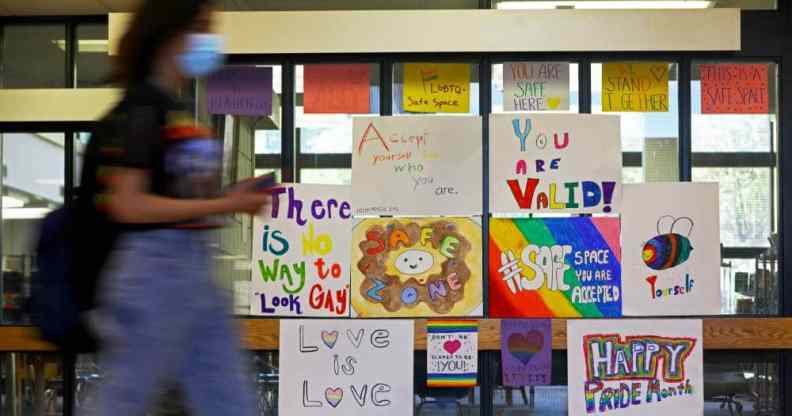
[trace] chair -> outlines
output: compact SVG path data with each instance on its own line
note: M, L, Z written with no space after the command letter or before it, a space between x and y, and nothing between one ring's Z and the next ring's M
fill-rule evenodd
M425 354L416 354L415 360L414 381L414 385L415 393L419 399L415 415L420 416L423 408L427 405L436 406L442 409L450 407L455 408L457 416L463 416L462 404L459 402L470 395L470 389L466 388L435 388L431 389L427 387L427 364Z
M533 409L535 405L535 391L534 386L529 386L529 391L526 390L526 386L518 387L504 386L500 385L500 381L502 381L502 366L498 365L495 382L499 386L496 388L504 390L506 399L506 403L509 407L513 406L513 394L514 390L518 390L520 393L524 404L530 408L528 409Z

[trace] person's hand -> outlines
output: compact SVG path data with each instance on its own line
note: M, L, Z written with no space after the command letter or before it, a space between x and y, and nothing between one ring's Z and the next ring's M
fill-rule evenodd
M252 215L258 214L265 206L269 204L271 197L269 193L256 189L257 181L249 179L238 183L228 190L224 198L228 204L230 212L239 213L246 213Z

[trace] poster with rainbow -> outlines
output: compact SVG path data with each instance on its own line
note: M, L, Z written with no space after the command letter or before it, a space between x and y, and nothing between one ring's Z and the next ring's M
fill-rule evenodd
M541 317L575 318L582 317L620 317L622 313L620 226L620 218L608 217L575 217L571 218L492 218L489 227L489 315L494 318Z

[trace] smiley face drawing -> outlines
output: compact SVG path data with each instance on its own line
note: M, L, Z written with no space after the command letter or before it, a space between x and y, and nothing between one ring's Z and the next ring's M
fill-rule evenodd
M420 275L430 270L434 264L434 259L432 254L426 251L417 249L413 249L402 252L402 254L398 256L394 264L395 267L401 272L406 275Z
M481 250L480 228L468 220L458 221L427 219L369 219L361 222L355 229L356 248L352 260L356 265L352 278L358 300L353 296L353 305L361 316L429 316L450 314L457 315L470 314L482 301L474 295L481 292L481 264L472 253ZM478 240L471 240L478 235Z

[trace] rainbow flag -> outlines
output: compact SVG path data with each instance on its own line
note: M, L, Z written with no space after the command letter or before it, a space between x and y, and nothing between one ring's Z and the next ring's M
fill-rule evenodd
M570 218L521 218L517 219L495 218L490 220L489 269L489 315L494 318L546 317L572 318L585 317L620 317L622 313L621 282L620 219L611 217L574 217Z
M431 388L464 388L475 387L477 383L478 343L478 336L479 322L474 320L429 320L427 324L427 386Z

